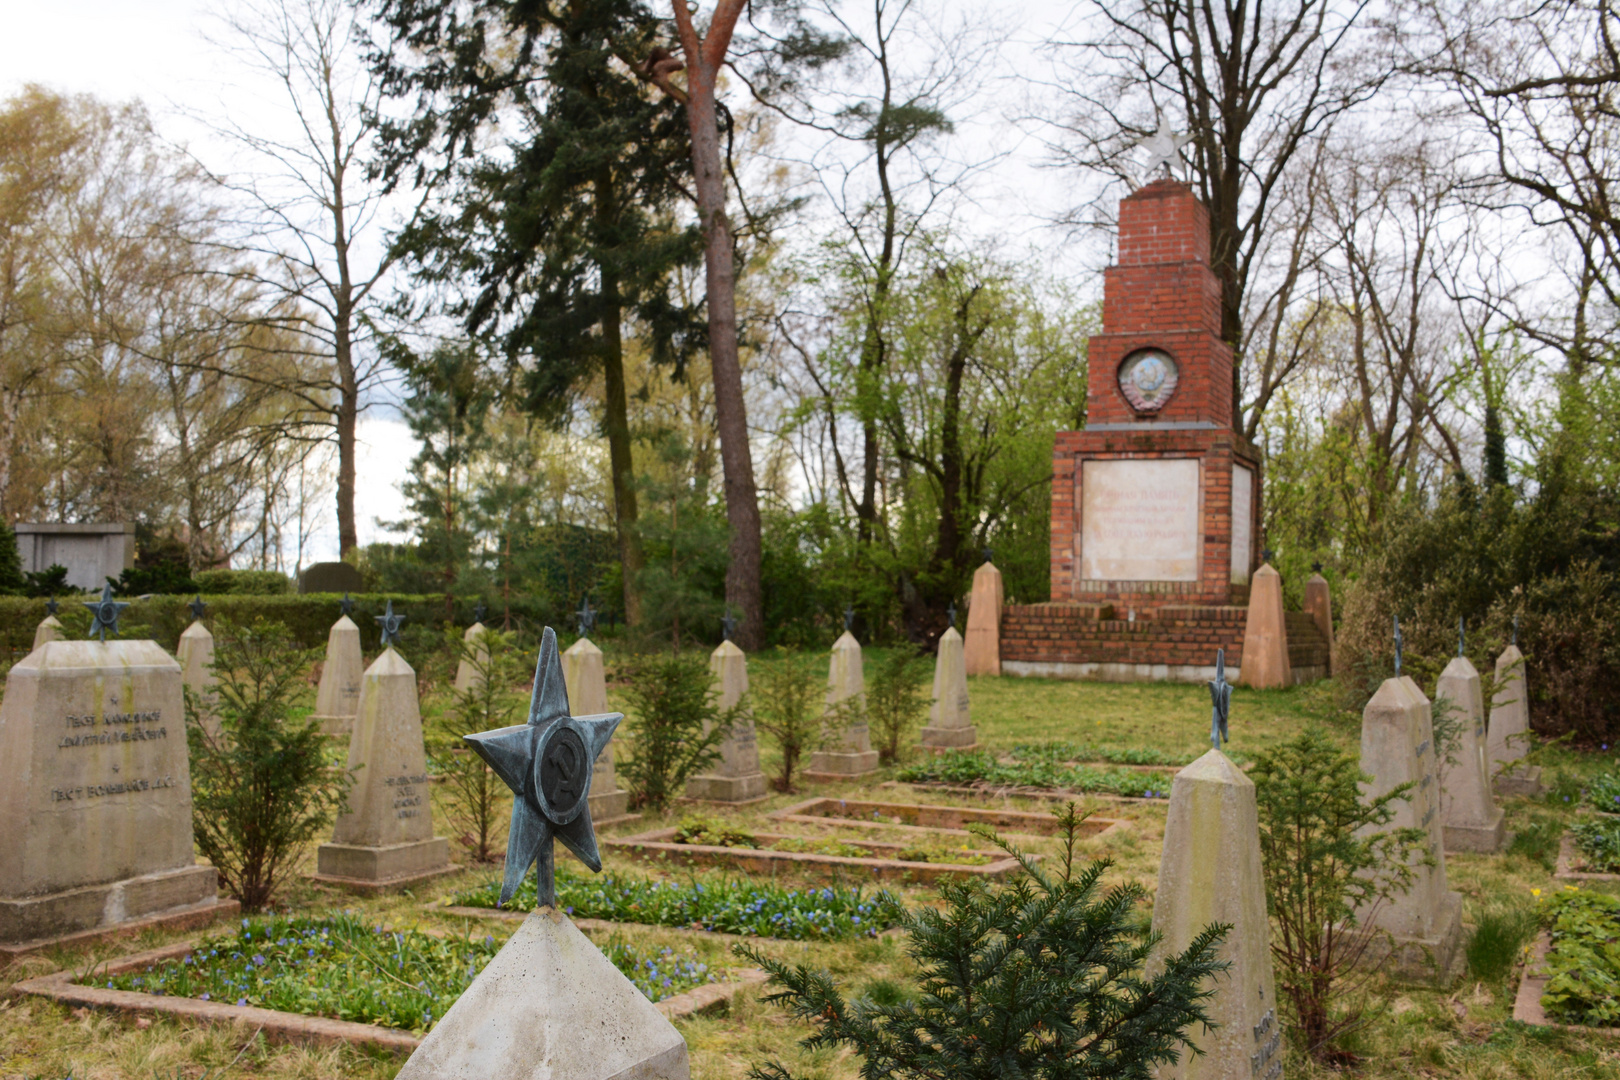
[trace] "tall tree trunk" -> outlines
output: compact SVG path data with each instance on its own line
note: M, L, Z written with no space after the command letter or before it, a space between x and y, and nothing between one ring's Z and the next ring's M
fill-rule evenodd
M356 463L356 430L358 414L359 385L353 361L351 336L346 307L341 309L334 326L334 358L336 363L339 398L336 410L335 427L338 446L338 470L336 482L336 496L341 558L345 559L359 546L355 518Z
M705 243L706 293L709 321L709 346L730 538L726 601L740 612L742 621L735 640L741 649L757 650L764 642L761 576L762 551L760 518L748 434L737 337L733 236L727 214L716 102L716 80L744 0L723 0L713 15L706 37L700 44L686 0L672 0L688 75L687 103L698 210Z

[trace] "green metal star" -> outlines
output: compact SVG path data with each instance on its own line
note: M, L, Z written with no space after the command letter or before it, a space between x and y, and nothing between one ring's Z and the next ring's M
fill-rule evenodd
M399 629L406 616L393 614L391 598L387 603L384 615L374 617L381 627L381 644L384 648L399 645Z
M527 723L464 736L471 749L480 755L515 794L500 902L503 906L516 894L530 865L537 865L539 906L555 906L554 855L553 838L560 841L594 872L601 872L601 861L593 828L588 799L594 763L624 716L620 712L575 718L570 713L554 629L544 628Z
M351 598L347 591L340 602L340 609L341 615L346 616L352 614L355 608L355 603Z
M113 601L111 584L104 584L103 592L100 600L83 604L92 611L93 619L89 634L93 636L99 634L100 641L105 642L106 634L109 629L116 637L119 633L118 622L121 612L128 607L130 603Z

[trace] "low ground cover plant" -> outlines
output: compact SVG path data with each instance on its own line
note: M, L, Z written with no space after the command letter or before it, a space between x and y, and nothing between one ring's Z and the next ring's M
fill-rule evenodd
M731 847L755 848L759 845L753 833L710 817L694 816L683 817L674 834L674 843Z
M1138 798L1168 798L1171 780L1169 776L1121 769L1101 770L1085 766L1064 766L1054 759L1044 758L1008 763L1001 762L991 751L975 750L944 753L904 768L896 775L899 780L916 783L932 783L1106 793Z
M1620 898L1567 885L1544 902L1543 920L1549 929L1550 947L1544 962L1550 976L1541 998L1548 1017L1566 1023L1603 1027L1620 1026Z
M1160 1065L1192 1052L1187 1044L1208 1027L1207 1005L1227 964L1216 957L1229 926L1210 924L1181 952L1164 955L1150 974L1145 965L1159 940L1143 928L1138 909L1147 894L1135 882L1104 891L1100 882L1112 864L1102 859L1078 869L1073 863L1081 818L1072 803L1060 814L1067 852L1052 876L1001 840L996 843L1021 860L1025 875L1001 887L978 881L942 885L942 907L922 906L899 916L917 967L914 984L846 998L828 971L792 964L743 944L735 950L770 973L770 997L816 1028L804 1045L814 1050L847 1047L863 1059L862 1077L1001 1079L1007 1077L1148 1077ZM755 1080L789 1080L787 1067L773 1060L753 1068Z
M1570 826L1570 832L1582 861L1581 869L1594 873L1609 873L1620 872L1620 820L1603 819L1595 821L1578 822Z
M1021 743L1014 746L1011 752L1013 758L1020 761L1048 760L1058 764L1067 761L1084 762L1097 761L1115 764L1165 766L1183 766L1193 761L1193 755L1172 753L1150 747L1118 746L1059 741L1049 741L1037 743Z
M1603 813L1620 814L1620 775L1613 772L1606 772L1594 777L1588 781L1583 793L1583 802L1592 809Z
M558 907L573 917L670 926L692 927L725 933L796 940L838 941L875 936L894 922L901 903L885 890L868 894L858 887L788 888L731 877L664 881L608 873L586 879L559 873L556 879ZM495 909L500 890L499 879L446 898L451 904ZM532 876L519 891L510 906L515 910L533 909L537 900Z

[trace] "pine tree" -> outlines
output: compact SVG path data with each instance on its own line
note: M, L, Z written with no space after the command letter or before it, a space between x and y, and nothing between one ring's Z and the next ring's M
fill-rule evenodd
M19 594L25 591L27 583L23 573L20 554L14 530L10 524L0 518L0 595L11 594Z
M1066 853L1051 877L1019 851L995 839L1024 866L1025 877L996 887L977 880L942 885L943 907L894 908L895 921L910 937L909 951L919 970L915 995L890 1003L843 997L827 972L788 965L746 945L735 950L766 970L778 990L766 999L787 1004L797 1018L820 1025L804 1045L810 1049L846 1045L862 1058L863 1078L916 1078L1065 1080L1106 1076L1149 1080L1155 1067L1194 1050L1188 1029L1210 1024L1205 1005L1214 994L1214 978L1228 966L1215 953L1231 927L1211 924L1182 953L1165 957L1150 976L1143 970L1158 940L1143 929L1135 911L1146 892L1134 882L1103 891L1101 880L1113 864L1103 858L1076 872L1075 852L1081 816L1072 803L1057 815ZM787 1069L774 1061L751 1071L755 1080L790 1080Z
M500 340L530 412L558 425L569 419L577 395L602 376L601 426L609 447L627 621L640 623L637 577L642 566L621 334L628 323L646 336L654 360L682 368L687 357L707 343L697 305L675 300L669 279L702 256L697 228L674 225L672 207L688 190L691 168L683 107L641 83L626 64L652 47L659 21L641 0L594 0L590 3L532 4L508 0L377 0L393 42L373 59L389 96L415 98L415 116L383 128L385 168L398 181L425 178L432 154L457 180L447 206L401 237L426 282L473 283L473 295L453 309L472 330ZM493 132L513 132L503 144L487 139Z

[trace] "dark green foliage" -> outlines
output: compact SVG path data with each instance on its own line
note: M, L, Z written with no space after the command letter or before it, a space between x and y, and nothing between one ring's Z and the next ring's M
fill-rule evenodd
M504 809L509 801L510 791L479 756L469 750L462 737L524 722L527 697L519 690L526 658L518 653L512 636L489 628L470 643L456 627L444 631L448 649L470 670L472 685L465 690L452 688L453 703L428 726L426 744L436 775L443 778L439 803L447 818L461 832L460 839L475 862L490 862L498 857L494 844L505 839Z
M1373 931L1362 923L1370 909L1410 888L1412 867L1420 852L1426 860L1427 831L1415 828L1389 829L1397 802L1408 798L1412 785L1402 785L1372 801L1363 801L1358 785L1370 784L1353 755L1338 748L1323 729L1313 726L1294 739L1257 756L1251 775L1255 782L1268 909L1273 921L1272 950L1278 987L1293 1014L1288 1028L1306 1052L1321 1060L1332 1060L1338 1039L1361 1024L1361 1010L1345 1003L1372 973L1362 961Z
M186 593L193 593L199 590L184 563L160 562L147 567L137 566L123 570L117 579L106 578L116 596L129 596Z
M745 945L735 951L767 971L775 991L766 1000L785 1004L797 1019L817 1025L807 1048L846 1046L862 1059L863 1078L1041 1078L1121 1077L1148 1080L1156 1067L1194 1050L1199 1028L1209 1029L1206 1007L1227 964L1215 958L1230 926L1209 925L1182 953L1163 956L1163 968L1149 977L1143 967L1159 941L1143 930L1137 911L1146 893L1135 883L1103 891L1100 882L1113 864L1103 859L1077 871L1073 852L1081 819L1072 803L1058 815L1067 849L1052 876L1002 841L996 841L1024 864L1025 876L1002 886L971 880L941 886L942 908L924 906L894 912L918 971L915 994L881 992L846 1000L829 973L787 963ZM775 1062L755 1067L752 1077L784 1080L791 1074Z
M772 780L772 786L779 792L793 792L793 779L807 753L821 743L823 701L819 674L806 657L788 654L780 656L767 665L757 665L751 675L749 700L756 730L776 743L780 755L777 775Z
M736 710L721 711L716 704L709 668L701 656L657 654L641 658L631 667L626 695L629 754L617 766L628 781L632 805L662 811L684 793L686 781L719 757L718 744L736 718Z
M1620 819L1605 819L1577 822L1569 826L1569 832L1581 857L1581 870L1597 873L1620 873Z
M1544 905L1543 921L1549 926L1551 945L1544 964L1550 976L1541 1000L1550 1018L1563 1022L1610 1028L1620 1025L1620 958L1615 947L1620 938L1620 898L1586 889L1567 887L1552 894Z
M298 648L285 627L258 619L246 626L216 620L213 701L204 700L187 688L187 735L190 757L194 835L198 849L213 864L226 888L251 913L265 908L307 842L325 835L342 806L351 779L326 763L328 738L295 702L306 689L305 675L315 653Z
M13 594L24 594L27 584L22 568L21 559L14 529L4 520L0 518L0 595Z
M729 533L723 505L711 499L706 475L692 469L692 452L679 435L670 431L657 441L655 450L667 480L643 476L638 483L640 514L637 526L645 562L636 580L642 600L642 637L668 643L678 651L685 643L718 641L723 617Z
M286 595L292 591L292 583L286 575L277 571L214 569L199 571L192 575L199 592L217 595L267 596L272 595Z
M1493 403L1486 406L1484 418L1484 442L1482 454L1482 477L1485 488L1504 487L1509 481L1509 474L1506 445L1506 435L1502 422L1500 407Z
M1476 918L1476 927L1465 950L1470 976L1493 983L1499 983L1512 973L1525 947L1534 936L1538 928L1539 914L1533 907L1500 904L1487 909Z
M881 763L892 764L899 760L908 735L929 713L931 695L923 688L928 677L927 657L910 646L902 645L891 649L879 659L867 686L867 716L874 747L879 751Z
M25 583L23 592L30 597L47 598L54 596L64 596L78 591L69 586L67 582L68 569L58 564L54 564L43 571L33 572L24 572Z
M1168 775L1151 772L1121 769L1101 770L1084 765L1069 767L1052 758L1037 757L1008 764L1001 762L993 751L973 750L936 754L906 767L897 773L897 779L909 782L930 782L998 789L1018 788L1086 792L1102 792L1140 798L1168 798L1171 780Z

